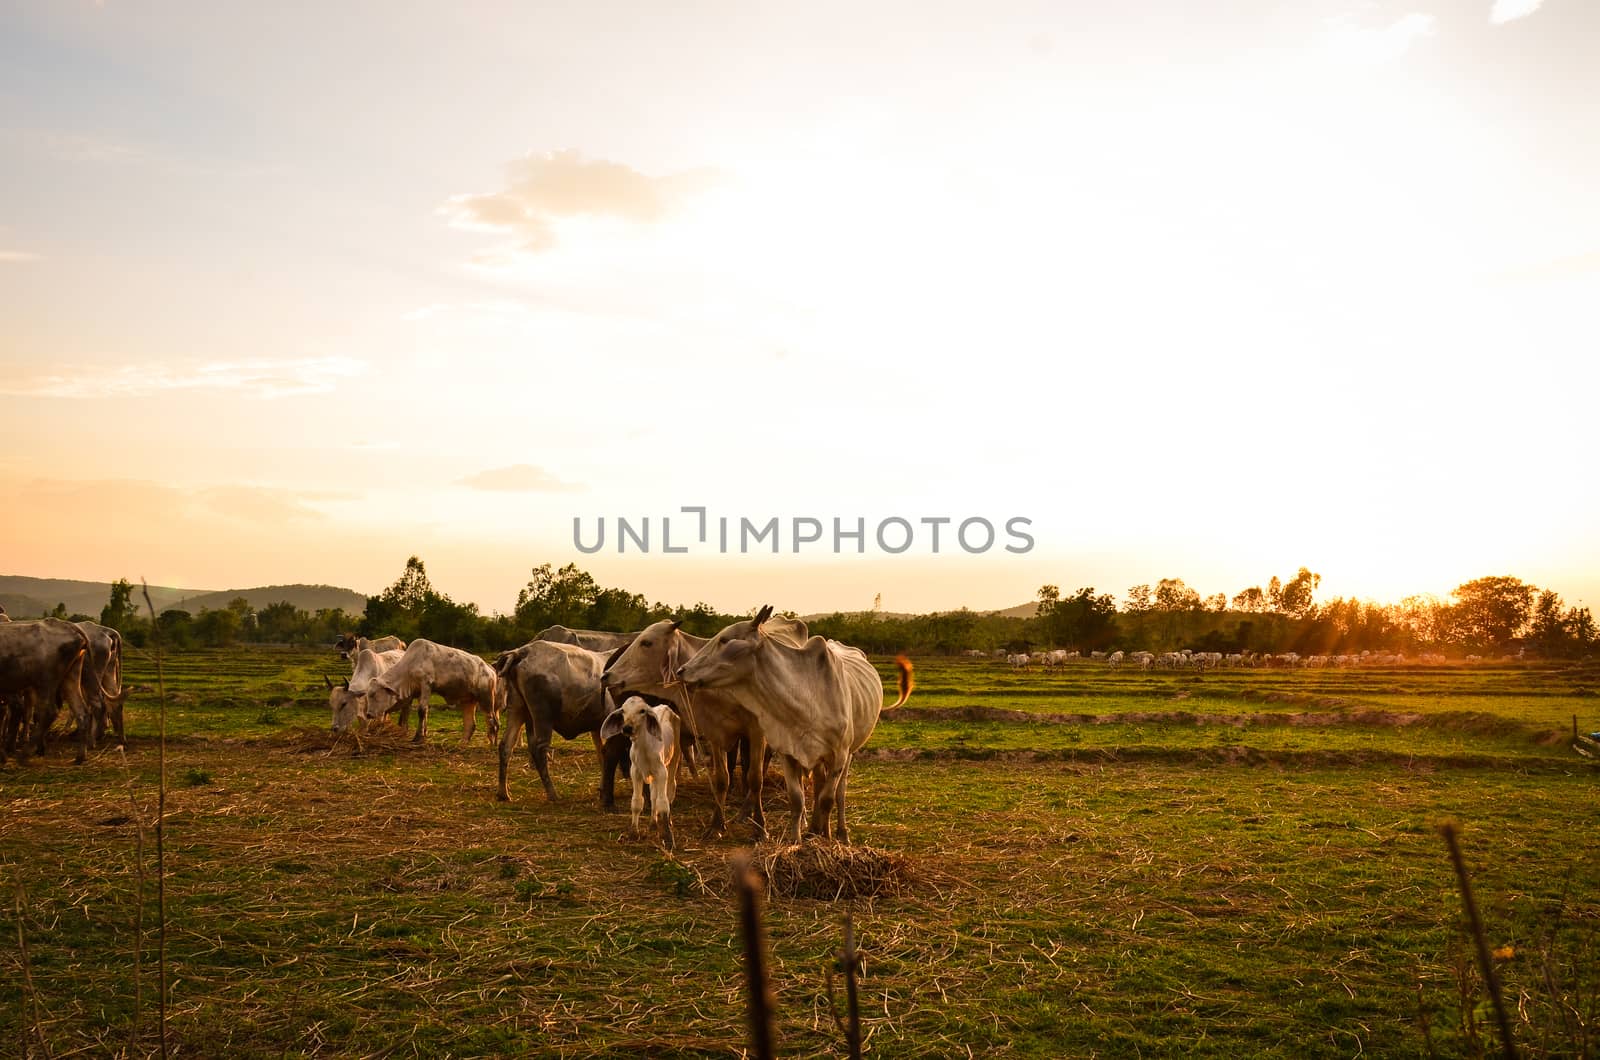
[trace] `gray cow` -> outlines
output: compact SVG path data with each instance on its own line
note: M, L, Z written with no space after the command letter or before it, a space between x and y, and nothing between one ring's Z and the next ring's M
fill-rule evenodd
M0 762L9 750L25 756L30 742L42 753L46 726L39 722L59 697L71 707L78 728L79 750L75 763L85 762L94 720L82 686L90 656L89 637L73 623L48 618L39 621L0 623L0 698L9 702L0 742Z

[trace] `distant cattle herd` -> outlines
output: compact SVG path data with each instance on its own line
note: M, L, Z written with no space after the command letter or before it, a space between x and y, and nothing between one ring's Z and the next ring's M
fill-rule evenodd
M1302 655L1292 652L1274 654L1249 652L1236 653L1198 652L1187 649L1157 653L1146 651L1092 651L1085 656L1077 651L1056 650L1027 653L970 649L963 653L965 657L1003 659L1011 668L1022 669L1030 666L1057 667L1080 661L1101 662L1112 668L1131 667L1143 670L1162 669L1184 669L1203 670L1229 667L1262 668L1313 668L1444 664L1449 660L1443 654L1429 653L1409 656L1402 652L1380 652L1364 651L1358 654ZM1482 661L1480 655L1466 655L1464 661L1471 664ZM1508 661L1522 656L1505 656Z

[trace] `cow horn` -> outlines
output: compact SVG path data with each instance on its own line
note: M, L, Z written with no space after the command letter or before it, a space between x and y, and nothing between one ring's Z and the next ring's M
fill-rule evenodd
M682 619L672 620L671 626L671 630L675 631L679 630L682 624Z
M332 682L328 675L324 674L324 680L327 687L330 691L334 687Z
M770 604L762 607L753 620L755 627L760 628L771 616L773 609Z
M349 680L347 677L342 683L344 690L349 691Z

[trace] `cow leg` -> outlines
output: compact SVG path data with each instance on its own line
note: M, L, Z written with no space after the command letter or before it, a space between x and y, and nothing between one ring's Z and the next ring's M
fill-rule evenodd
M659 786L661 790L653 792L653 819L660 833L661 841L665 849L669 851L674 850L674 838L671 824L670 809L672 800L675 796L676 776L680 762L674 761L667 769L667 775Z
M431 687L427 682L423 682L418 697L418 722L416 731L413 737L412 743L421 743L425 738L428 713L431 694Z
M499 780L497 801L510 802L507 780L508 761L521 730L527 720L526 713L522 705L510 706L507 712L507 724L502 732L498 750Z
M808 825L808 833L826 839L831 837L831 818L838 775L836 771L829 769L827 765L820 763L812 772L813 782L813 805Z
M538 773L549 801L557 802L557 796L549 774L548 759L553 727L548 721L536 718L530 723L529 748L530 761Z
M848 843L848 833L845 821L846 791L848 777L851 761L847 759L839 772L836 784L836 838L843 843Z
M772 754L762 734L757 732L749 735L746 745L745 781L746 793L741 813L750 820L754 828L754 837L759 840L768 835L764 814L763 793L767 762Z
M475 699L467 699L462 706L464 725L462 742L463 746L469 745L472 734L475 730L477 703Z
M622 771L629 754L630 743L625 736L618 736L601 743L595 733L596 742L601 744L601 753L602 757L600 795L603 809L609 813L616 812L615 791L617 777Z
M786 841L793 846L799 844L804 810L804 800L802 784L802 769L794 759L786 755L782 764L788 798L790 817L785 835Z
M631 822L631 835L637 838L639 834L639 824L641 815L645 805L645 778L635 763L631 769L630 776L632 790L630 800Z
M730 788L730 779L728 763L734 752L724 753L720 748L714 748L708 756L708 766L713 797L712 819L702 835L702 839L712 839L724 834L726 830L726 823L724 807Z

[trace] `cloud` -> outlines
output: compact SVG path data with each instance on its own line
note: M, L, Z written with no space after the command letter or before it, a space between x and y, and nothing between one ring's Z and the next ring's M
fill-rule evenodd
M690 196L712 184L715 174L704 169L653 178L619 162L586 159L578 152L570 149L523 157L509 166L509 187L499 192L465 194L452 197L441 210L457 227L511 233L519 239L521 250L532 252L547 250L555 245L555 222L575 218L613 218L644 226L661 221Z
M1417 40L1433 34L1436 21L1433 15L1414 12L1404 15L1387 26L1377 28L1357 26L1347 17L1329 20L1330 35L1326 44L1331 54L1344 61L1364 65L1380 64L1396 60L1405 54Z
M577 485L563 482L544 469L529 464L519 464L487 470L457 480L458 484L480 490L510 492L573 492L582 488Z
M216 486L195 491L193 497L211 512L233 519L256 523L275 524L296 520L323 519L325 514L307 505L307 501L348 499L353 495L328 492L306 492L247 486Z
M1489 16L1489 22L1498 25L1525 17L1538 11L1544 0L1495 0Z
M0 262L8 262L15 263L35 261L39 259L39 255L27 252L11 250L0 250Z
M1493 278L1500 281L1512 283L1533 283L1547 281L1559 281L1600 272L1600 251L1585 253L1533 263L1497 273Z
M9 377L0 382L0 396L87 398L139 397L173 391L200 390L245 392L264 399L332 391L340 379L354 377L366 370L362 361L341 357L266 359L183 364L149 363L114 368L83 366L58 374Z

